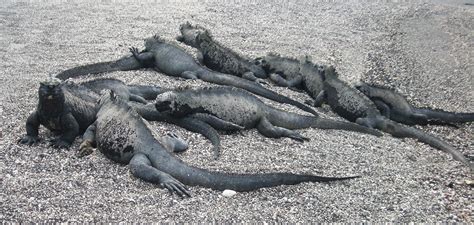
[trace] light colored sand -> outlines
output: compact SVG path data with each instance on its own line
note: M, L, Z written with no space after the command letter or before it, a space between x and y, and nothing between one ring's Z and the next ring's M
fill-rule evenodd
M225 1L198 3L194 2L146 3L115 1L98 5L93 1L78 4L74 3L34 4L8 1L0 5L0 82L1 88L0 105L0 220L13 221L209 221L232 222L245 221L312 222L376 221L419 222L456 221L473 222L472 188L464 184L464 180L473 178L468 169L441 152L410 139L402 140L386 135L380 138L350 132L309 129L300 132L312 140L303 144L287 139L276 140L265 138L253 130L238 134L222 136L223 156L219 161L212 161L211 145L201 136L167 124L154 123L154 128L161 132L173 131L186 138L192 148L178 156L192 165L219 171L248 173L276 171L328 175L363 175L359 180L328 184L304 184L264 189L248 193L239 193L231 198L222 197L220 192L192 186L192 198L182 200L157 187L132 177L128 168L111 162L99 153L80 160L74 156L79 141L68 152L49 148L46 143L31 147L17 145L15 141L25 133L24 122L36 104L38 82L50 74L81 64L115 59L127 53L129 46L143 47L142 39L157 33L169 38L177 36L179 24L188 21L209 27L217 40L243 54L254 57L273 51L289 56L308 54L317 62L335 64L346 81L353 83L361 79L394 87L419 106L432 106L448 110L473 112L473 35L474 7L459 5L389 3L302 3L289 0L271 4L248 1L236 4ZM152 71L115 72L108 75L132 83L158 84L167 87L209 85L199 81L185 81L167 77ZM467 154L473 155L473 125L463 125L458 129L434 126L423 129L445 139ZM302 101L309 97L282 88L272 87L276 91ZM335 116L326 109L319 110L326 115ZM41 136L46 139L50 135L42 129ZM285 109L300 112L290 106L280 106Z

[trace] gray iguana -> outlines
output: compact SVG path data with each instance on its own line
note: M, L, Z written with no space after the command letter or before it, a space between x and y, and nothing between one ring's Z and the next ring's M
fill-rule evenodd
M139 114L123 100L115 95L110 91L105 91L99 100L100 108L96 120L87 130L84 135L84 140L81 145L81 149L91 148L95 146L107 157L116 162L129 165L133 175L146 181L157 184L180 196L190 196L190 192L185 185L206 187L217 190L231 189L237 191L250 191L261 188L282 185L291 185L303 182L325 182L352 179L358 176L346 177L323 177L311 175L302 175L287 173L245 174L229 174L214 172L190 166L177 158L164 149L162 144L154 138L153 134Z
M453 158L468 165L472 170L473 166L462 154L452 146L440 139L415 128L405 126L392 121L382 116L380 112L372 101L366 96L359 91L339 79L337 73L333 67L328 67L323 70L324 84L324 90L319 94L315 100L315 106L320 106L324 101L330 106L332 110L342 117L348 120L371 128L375 128L388 133L395 137L406 138L404 137L414 138L433 147L451 154Z
M338 129L354 131L376 135L381 135L378 131L372 130L356 124L328 119L317 116L306 116L283 111L267 105L259 99L245 90L229 87L210 87L195 90L191 89L177 90L171 91L158 95L155 103L158 111L166 112L173 116L180 117L195 113L208 113L222 119L244 127L248 129L255 128L265 136L274 138L287 137L300 141L309 140L293 130L307 128Z
M234 75L254 81L262 82L262 79L268 78L266 72L259 66L255 64L254 60L251 60L240 55L234 51L224 46L220 43L214 40L210 32L201 26L195 25L193 26L188 22L180 25L180 29L181 35L177 37L177 40L198 49L202 55L202 61L204 65L213 70L228 74Z
M400 94L390 89L366 84L362 84L355 87L372 100L381 113L386 117L397 122L409 125L444 124L459 123L474 122L474 113L458 113L426 108L417 108L413 106Z
M268 53L266 56L257 58L256 63L264 68L267 73L270 74L269 78L277 85L307 92L311 97L315 98L323 89L323 81L320 70L321 66L315 64L311 61L311 57L307 56L301 57L300 59L296 59L288 57L283 57L275 53Z

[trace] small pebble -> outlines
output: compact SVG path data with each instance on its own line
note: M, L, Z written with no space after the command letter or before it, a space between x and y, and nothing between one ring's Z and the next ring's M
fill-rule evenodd
M237 192L232 190L224 190L222 194L223 196L227 197L231 197L237 194Z

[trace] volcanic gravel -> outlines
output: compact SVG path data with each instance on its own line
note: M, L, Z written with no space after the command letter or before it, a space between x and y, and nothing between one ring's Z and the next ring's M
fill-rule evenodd
M190 187L193 197L184 199L171 195L164 189L133 177L128 167L114 163L98 152L84 158L76 158L80 137L68 151L48 147L47 140L52 135L43 128L39 131L43 141L34 147L19 145L15 142L25 134L25 120L36 106L38 82L49 76L77 65L117 59L127 53L130 46L143 48L143 38L158 34L171 40L178 34L179 25L187 21L207 27L222 44L246 56L257 57L272 51L295 58L309 54L315 62L335 65L344 80L352 84L362 81L393 87L417 106L430 107L459 112L474 112L473 90L474 8L459 1L348 1L167 1L38 1L6 1L0 3L0 103L0 220L23 222L69 221L188 222L334 222L365 221L394 222L472 222L473 213L472 174L467 167L454 160L447 154L411 139L399 139L386 135L379 137L344 131L309 129L300 131L311 141L300 143L287 138L273 139L265 138L255 130L222 136L222 158L214 161L210 143L200 135L169 124L152 122L152 128L159 133L175 132L189 142L190 150L177 156L191 165L216 171L238 173L288 172L335 176L362 175L359 179L330 183L308 183L270 188L224 197L222 192L200 187ZM149 70L110 73L102 76L118 78L133 84L154 84L167 87L211 85L205 82L177 79ZM429 126L420 128L445 140L470 157L474 155L473 124L465 124L458 127ZM308 95L283 88L266 85L271 89L300 101L308 99ZM291 106L264 101L269 104L292 112L306 113ZM318 110L322 115L337 118L326 106Z

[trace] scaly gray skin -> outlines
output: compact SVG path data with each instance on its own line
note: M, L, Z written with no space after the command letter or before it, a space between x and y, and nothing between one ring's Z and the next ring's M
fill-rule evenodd
M117 71L122 71L137 70L147 66L147 62L139 62L132 56L126 56L118 60L105 62L96 63L75 67L61 72L54 77L59 79L64 80L71 78L82 76L90 74L96 74Z
M216 71L241 77L254 81L262 82L267 76L266 72L252 60L245 58L234 51L226 47L214 40L212 36L208 30L198 25L193 26L188 22L181 25L180 28L181 35L177 37L177 40L198 49L201 52L203 64L209 68Z
M200 79L205 81L222 85L226 85L241 88L253 93L277 102L289 104L293 105L312 114L317 115L316 111L306 105L267 89L253 82L238 77L209 70L195 62L194 58L178 47L165 41L158 36L155 36L146 40L145 45L146 49L140 53L136 48L131 48L132 54L141 62L149 62L153 60L155 68L156 69L168 75L190 79Z
M195 113L208 113L224 120L228 121L246 128L246 129L257 128L259 132L265 136L273 138L288 137L300 141L309 140L293 130L307 128L311 127L325 129L340 129L361 132L376 135L381 135L378 131L366 128L355 124L327 119L316 116L305 116L293 113L286 112L266 105L259 99L248 92L241 89L229 87L210 87L194 90L179 90L171 91L158 95L155 103L157 111L166 112L173 116L180 117Z
M303 182L325 182L350 179L357 177L323 177L311 175L302 175L287 173L249 174L229 174L214 172L190 166L177 158L164 149L162 144L155 139L151 131L138 113L124 101L109 91L103 94L99 102L100 106L96 121L89 127L84 135L84 141L81 145L81 149L91 148L95 145L107 157L116 162L129 165L133 175L146 181L157 184L180 196L190 196L190 192L185 185L206 187L217 190L231 189L237 191L251 191L256 189L281 185L291 185Z
M139 104L148 102L143 98L156 98L157 94L161 93L166 90L156 86L131 85L127 85L123 82L119 80L110 78L101 78L80 83L80 85L93 91L98 94L105 89L109 89L124 99L133 100L140 103L130 103L146 120L153 121L160 121L174 124L196 133L200 133L209 140L210 140L213 146L214 158L217 159L220 155L221 150L219 134L217 132L213 127L220 130L229 131L235 131L243 129L239 126L209 115L192 115L187 118L176 119L159 112L154 108L153 104L149 105ZM184 151L185 149L176 148L176 152Z
M452 146L440 139L415 128L405 126L389 120L383 116L381 114L373 102L366 96L356 89L350 86L344 82L338 79L338 75L333 67L329 67L324 70L324 89L318 96L315 101L315 106L319 106L324 102L328 103L334 112L350 121L372 128L375 128L391 134L395 137L406 138L404 137L414 138L433 147L451 154L453 158L469 166L472 170L473 166L464 156L464 155Z
M268 53L265 57L257 58L257 64L261 65L270 76L270 79L277 85L306 91L314 99L323 89L323 80L320 66L311 62L311 58L307 55L299 60L288 57L283 57L275 53Z
M474 122L474 113L457 113L425 108L417 108L408 103L408 102L401 94L397 93L393 90L386 88L373 86L366 84L362 84L355 87L373 101L381 113L386 117L394 121L409 125L443 124L458 123Z
M38 134L39 125L42 125L60 136L52 140L51 145L58 148L68 148L79 134L80 135L94 120L98 109L94 98L90 90L65 83L61 83L57 78L51 78L41 83L38 91L39 97L37 108L28 118L26 124L26 129L27 133L18 143L30 145L39 141Z

